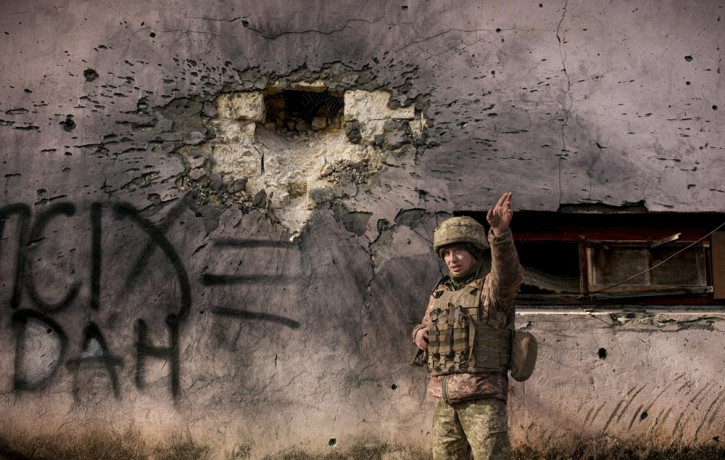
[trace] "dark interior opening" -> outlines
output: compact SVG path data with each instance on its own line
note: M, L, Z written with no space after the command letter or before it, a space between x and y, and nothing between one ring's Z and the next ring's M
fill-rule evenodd
M321 91L286 90L265 95L266 123L273 125L275 130L285 133L300 133L323 130L340 127L343 113L344 101L343 94L331 92L327 90Z
M578 244L569 242L517 242L517 249L520 261L525 271L525 278L520 290L521 294L564 293L578 294L580 290L580 256Z

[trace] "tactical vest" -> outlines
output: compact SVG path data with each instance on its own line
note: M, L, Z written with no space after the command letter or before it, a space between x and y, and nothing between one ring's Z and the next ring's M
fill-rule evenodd
M434 291L434 304L429 314L428 333L428 368L433 376L461 373L481 373L508 368L510 363L512 330L499 328L498 325L489 324L483 316L481 301L481 292L485 277L475 280L458 290L453 291L441 286Z

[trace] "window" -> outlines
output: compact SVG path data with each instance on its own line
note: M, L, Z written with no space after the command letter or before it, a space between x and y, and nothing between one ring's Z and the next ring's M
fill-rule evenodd
M657 305L680 304L707 305L725 305L725 289L716 287L725 285L725 262L721 254L725 254L725 228L698 242L703 237L725 222L725 213L579 213L518 211L511 225L521 262L525 269L525 278L517 300L518 304L545 305L582 304L634 304ZM472 215L485 223L485 213Z
M656 291L660 292L703 293L713 292L708 284L705 262L709 243L701 242L691 246L686 243L672 243L664 247L653 247L649 244L642 243L592 242L585 245L587 269L586 278L588 282L589 292L594 292L606 290L610 292L627 292L631 293Z

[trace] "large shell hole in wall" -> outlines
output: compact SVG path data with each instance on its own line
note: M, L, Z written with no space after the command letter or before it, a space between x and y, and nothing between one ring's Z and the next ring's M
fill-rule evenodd
M265 95L264 101L266 112L265 124L283 134L302 134L314 131L322 131L340 128L343 113L344 101L343 94L329 91L325 89L321 91L293 90L272 91Z

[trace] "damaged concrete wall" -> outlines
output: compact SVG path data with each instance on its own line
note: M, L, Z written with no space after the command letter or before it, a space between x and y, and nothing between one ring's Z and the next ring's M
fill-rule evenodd
M0 303L0 448L6 453L65 449L92 434L147 453L178 449L192 456L255 458L288 452L408 455L427 446L431 404L425 397L426 374L407 366L414 351L407 334L423 313L428 290L441 273L429 247L435 224L455 211L485 211L503 191L515 191L515 209L555 211L564 205L641 203L648 211L725 212L721 89L722 2L499 2L268 2L141 2L105 3L69 0L54 2L3 1L0 10L2 69L0 73L0 132L2 164ZM511 429L516 445L571 444L573 429L585 440L609 438L629 443L698 445L720 441L724 427L722 309L698 313L675 307L655 315L627 318L618 309L607 313L524 311L518 320L542 340L541 361L532 381L512 386Z

